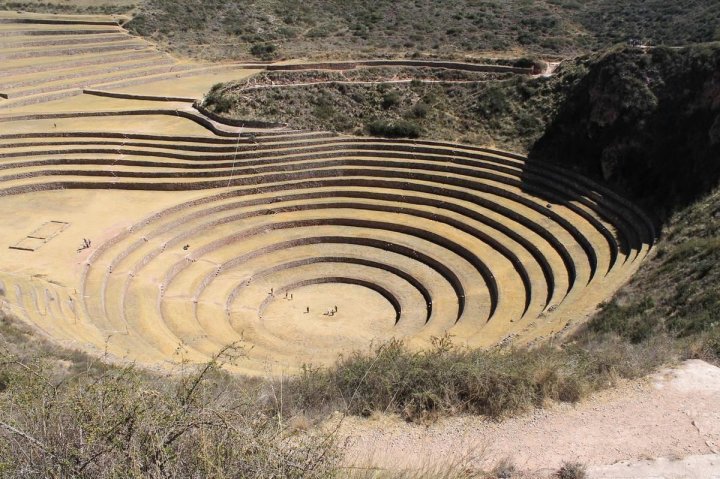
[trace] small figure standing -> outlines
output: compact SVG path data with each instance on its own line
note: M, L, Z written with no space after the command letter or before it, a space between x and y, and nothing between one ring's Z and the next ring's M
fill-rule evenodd
M307 306L305 311L304 314L306 314L310 312L310 310L309 306Z
M91 242L89 239L85 238L83 238L83 243L81 247L77 249L77 253L79 253L82 251L91 247Z

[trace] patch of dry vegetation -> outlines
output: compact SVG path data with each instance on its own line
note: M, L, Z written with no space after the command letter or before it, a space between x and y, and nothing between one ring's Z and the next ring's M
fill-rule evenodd
M543 405L550 401L577 402L589 394L612 384L619 378L634 378L647 374L658 366L672 360L672 348L661 338L638 345L633 345L608 337L598 341L589 338L561 349L548 346L533 349L497 350L473 350L454 346L450 337L435 338L433 348L425 351L412 351L399 341L384 343L368 354L359 352L340 358L334 366L327 368L306 367L299 377L291 381L285 389L289 398L287 408L302 408L292 413L318 414L318 408L346 410L353 415L368 416L376 412L397 414L410 421L424 420L443 415L475 414L498 418L515 415Z
M544 350L516 355L457 350L446 337L438 340L433 351L411 352L398 342L386 343L369 355L355 354L327 370L308 368L302 376L285 380L253 380L225 374L221 367L227 362L242 361L242 347L228 347L203 366L184 365L179 375L158 375L129 366L112 366L93 358L48 344L8 317L3 315L0 360L0 474L4 477L108 478L113 477L174 478L178 477L389 478L401 479L510 477L531 477L517 471L510 461L504 461L488 472L470 466L476 456L429 463L410 470L391 470L345 465L335 435L337 419L326 422L327 412L337 407L345 413L364 414L368 411L394 412L405 401L405 418L429 420L441 414L455 414L471 411L503 416L541 405L543 399L577 400L584 378L576 377L583 364L564 364L563 352ZM609 379L612 370L627 374L628 370L605 369L602 381ZM632 368L637 362L622 355ZM452 370L445 374L437 373L448 366Z
M169 49L181 54L211 59L265 57L269 46L271 57L326 56L336 57L402 56L416 54L450 56L474 55L478 52L524 51L547 54L575 54L603 48L632 39L648 44L680 44L720 40L720 6L714 0L700 0L681 4L659 0L595 0L587 1L565 0L486 0L372 1L364 0L287 2L283 0L255 0L248 2L217 0L199 2L192 0L146 0L130 26L136 33L153 38Z
M657 334L668 334L681 339L697 339L695 348L699 357L713 359L720 357L720 253L720 189L716 189L713 193L672 216L664 232L664 240L659 244L655 256L648 261L626 287L621 290L590 322L589 327L597 332L614 332L636 343Z
M274 122L289 122L289 126L301 129L329 130L358 135L419 137L493 146L508 150L525 151L543 134L546 124L551 121L566 85L577 80L573 72L566 72L560 80L556 78L529 78L517 76L504 80L489 79L483 82L471 83L427 83L416 79L407 83L351 84L341 82L285 88L248 89L246 82L234 82L218 85L211 90L205 100L205 106L227 116ZM398 124L407 125L401 130L383 128L383 124Z
M401 52L425 52L445 56L491 50L510 50L523 43L533 50L557 52L571 48L564 33L572 24L561 16L568 9L541 1L530 3L520 1L504 2L493 1L471 2L464 0L415 2L403 1L313 1L299 3L280 0L259 0L248 2L217 0L198 2L191 0L150 0L145 2L129 27L138 34L154 38L168 48L181 54L211 59L260 57L267 58L266 46L273 46L272 57L314 56L353 57L402 56Z
M242 361L242 347L227 347L206 365L185 365L179 375L162 376L127 366L110 366L96 359L54 347L32 335L22 325L4 315L2 325L3 342L0 357L0 470L3 477L150 477L161 478L182 477L395 478L399 479L527 477L506 460L489 472L470 467L471 458L437 462L417 469L393 471L359 467L346 468L342 459L342 448L336 443L334 421L323 423L330 411L341 410L344 414L397 413L409 420L426 421L442 415L477 413L499 418L544 405L548 400L577 401L592 391L609 386L616 378L640 376L668 359L660 342L635 347L618 341L566 349L540 348L533 351L472 351L455 347L448 337L436 339L433 350L415 352L396 341L384 344L368 354L355 353L327 369L306 368L302 375L284 380L252 380L223 373L222 366L228 361ZM568 475L582 470L582 465L564 465L561 477L584 477Z
M334 476L337 466L337 449L332 435L298 432L273 413L274 396L263 391L260 383L231 377L221 371L223 362L236 360L240 349L228 348L207 364L198 367L187 365L178 376L158 376L130 367L112 367L78 353L64 352L28 335L20 326L3 317L3 330L3 347L0 356L0 476L5 477L58 477L89 478L136 477L166 478L177 477L318 478Z

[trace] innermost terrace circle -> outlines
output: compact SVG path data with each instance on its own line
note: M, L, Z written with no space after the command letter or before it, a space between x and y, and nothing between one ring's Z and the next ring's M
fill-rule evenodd
M296 287L286 293L281 292L268 299L259 319L263 328L274 336L296 344L307 340L313 344L326 344L333 347L351 345L364 348L374 339L392 336L396 318L396 311L392 304L378 292L363 285L338 283L325 283Z

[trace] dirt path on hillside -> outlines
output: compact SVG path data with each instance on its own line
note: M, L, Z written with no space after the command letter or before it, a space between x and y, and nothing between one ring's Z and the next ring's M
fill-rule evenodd
M547 474L555 470L565 461L578 461L590 466L591 477L618 477L618 470L599 467L627 460L637 461L660 457L675 459L695 455L719 454L720 450L720 369L700 361L688 361L677 369L664 371L646 380L626 383L617 388L603 392L576 406L559 405L500 423L489 422L475 417L451 418L429 426L409 425L399 420L385 417L368 420L346 419L340 435L346 439L349 462L364 465L372 464L382 468L413 467L439 461L462 461L486 470L504 458L510 458L519 469ZM720 477L720 461L712 459L702 463L711 465L705 476L695 474L691 477ZM676 466L671 459L662 464Z
M419 79L389 79L385 80L363 81L359 80L355 81L351 80L328 80L293 83L261 84L249 86L242 89L243 92L265 89L292 87L298 87L328 85L340 84L349 85L364 85L397 84L409 84L415 81L428 84L480 84L498 80L441 80Z

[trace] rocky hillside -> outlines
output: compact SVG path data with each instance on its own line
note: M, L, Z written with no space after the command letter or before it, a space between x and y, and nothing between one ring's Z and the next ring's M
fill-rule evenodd
M575 65L588 71L581 80L571 85L554 119L530 153L532 160L557 162L597 178L637 201L664 227L654 256L644 263L635 277L609 303L604 305L589 325L591 331L616 333L635 343L660 333L679 338L706 338L698 353L717 357L720 352L720 151L720 45L703 45L680 49L660 48L646 50L638 48L615 49L595 59L578 59Z
M680 210L669 220L654 257L646 261L629 284L619 291L613 300L605 304L589 324L590 331L616 333L636 344L658 334L667 334L679 338L702 338L697 353L703 357L720 358L720 266L720 188L716 188L711 194L687 208Z
M633 39L644 43L676 45L720 39L720 6L715 0L696 0L680 3L661 0L530 0L420 0L345 0L341 1L233 0L145 0L130 26L136 33L153 38L169 49L183 54L208 58L232 58L298 56L401 56L415 52L445 56L472 55L483 51L540 52L549 54L586 52Z
M377 83L373 84L334 82L313 85L273 88L254 88L245 81L233 82L216 86L206 98L205 103L208 108L225 115L274 122L286 122L292 127L302 129L330 130L358 135L418 137L496 146L502 149L525 152L542 134L546 125L551 119L564 90L562 83L552 78L531 79L521 76L485 77L469 83L436 83L430 72L416 71L416 80L405 83ZM397 69L387 69L386 79L396 78ZM290 81L297 75L289 73L282 75ZM283 83L282 79L275 78L275 83Z
M633 48L614 49L594 60L582 59L576 60L577 65L587 69L587 75L569 90L555 119L530 153L530 158L539 161L558 161L604 181L642 204L659 219L664 219L676 209L681 208L711 191L716 186L720 177L720 44L709 44L680 49L662 48L649 49Z

